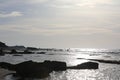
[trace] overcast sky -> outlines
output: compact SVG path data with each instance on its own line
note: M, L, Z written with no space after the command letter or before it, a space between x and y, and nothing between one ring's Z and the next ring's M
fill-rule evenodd
M11 46L14 45L21 45L38 47L42 47L67 48L120 48L120 0L0 0L0 41L4 42Z

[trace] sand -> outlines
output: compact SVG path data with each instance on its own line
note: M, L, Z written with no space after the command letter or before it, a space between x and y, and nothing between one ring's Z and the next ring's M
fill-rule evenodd
M10 73L15 73L13 71L5 70L7 69L0 68L0 80L5 80L5 76Z

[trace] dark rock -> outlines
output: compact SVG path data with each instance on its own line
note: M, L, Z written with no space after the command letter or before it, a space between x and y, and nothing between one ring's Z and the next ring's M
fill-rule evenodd
M0 67L6 69L13 71L15 71L15 66L12 64L5 62L0 62Z
M45 54L47 52L37 52L37 54Z
M29 61L27 61L16 65L16 69L15 70L17 74L23 77L36 77L43 78L49 76L49 73L53 71L52 70L51 71L49 67L44 65L44 63L40 63Z
M27 47L27 50L40 50L38 48L32 47Z
M44 64L47 66L51 67L52 70L57 71L62 71L66 70L66 66L67 67L65 62L53 61L44 61Z
M49 72L50 73L53 71L63 71L67 69L98 69L98 63L93 62L89 62L83 63L79 65L75 66L67 67L65 62L53 61L36 62L30 61L26 61L18 64L13 64L2 62L0 62L0 67L4 68L9 70L16 71L16 75L21 77L24 78L44 78L49 76Z
M33 52L32 52L27 49L25 50L24 51L22 54L33 54Z
M11 54L17 54L17 51L14 49L12 49L10 53Z
M20 46L16 45L17 46L8 46L9 48L9 50L16 49L14 50L20 51L24 51L26 48L24 46Z
M24 56L21 54L15 54L12 56Z
M15 65L9 63L1 62L0 65L1 67L9 70L16 71L16 74L22 77L38 78L44 78L50 75L48 74L51 73L53 71L61 71L66 70L66 63L65 62L51 61L45 61L41 63L30 61L26 61Z
M99 65L98 63L94 62L87 62L80 64L76 66L73 66L67 68L69 69L98 69Z
M4 56L5 55L2 48L0 50L0 56Z
M7 45L5 43L1 42L0 43L0 47L7 47Z
M64 62L52 61L53 70L56 71L62 71L66 70L66 63Z

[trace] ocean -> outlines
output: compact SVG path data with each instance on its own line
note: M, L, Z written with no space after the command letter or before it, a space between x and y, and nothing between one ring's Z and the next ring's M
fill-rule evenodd
M45 60L58 61L62 61L67 63L67 66L74 66L85 62L97 60L110 61L115 61L119 62L120 60L120 49L87 49L75 48L71 48L68 50L64 49L61 51L43 51L47 53L45 54L36 54L39 52L44 52L40 50L39 51L35 51L35 54L21 54L21 56L16 56L12 54L7 54L3 56L0 56L0 62L8 62L14 64L20 63L26 61L32 60L36 62L43 62ZM94 61L99 63L99 69L94 70L84 69L76 69L78 70L72 69L68 69L65 71L52 72L49 77L42 79L25 79L28 80L120 80L120 64L108 63L96 61ZM12 75L8 75L3 79L8 80L16 80L18 79L11 76Z

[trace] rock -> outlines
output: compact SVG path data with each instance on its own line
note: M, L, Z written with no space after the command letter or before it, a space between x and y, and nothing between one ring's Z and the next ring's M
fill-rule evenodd
M14 49L12 49L10 53L11 54L17 54L17 51Z
M10 50L14 49L18 51L23 51L27 48L23 46L19 46L17 45L15 46L7 46L9 47L9 51Z
M37 54L45 54L47 52L37 52Z
M76 66L73 66L67 68L69 69L98 69L99 65L98 63L94 62L87 62L80 64Z
M65 62L53 61L44 61L44 63L47 67L48 66L52 68L52 70L57 71L62 71L66 70L67 65L66 64Z
M26 77L33 78L44 78L50 75L48 74L51 73L53 71L61 71L66 70L66 63L65 62L51 61L45 61L41 63L30 61L26 61L15 65L9 63L1 62L0 65L1 67L9 70L16 71L16 74L24 78Z
M15 54L12 56L24 56L21 54Z
M67 67L65 62L52 61L53 70L56 71L62 71L66 70L66 66Z
M31 61L27 61L22 63L16 64L16 69L15 70L17 74L23 77L30 77L43 78L49 76L49 73L53 71L49 68L49 67L44 65L44 63L39 63Z
M25 51L21 54L32 54L34 53L26 49L27 50L23 50Z
M32 47L27 47L27 50L33 50L31 51L36 50L40 50L38 48Z
M15 66L12 64L4 62L0 62L0 67L6 69L13 71L15 71Z
M13 71L16 71L16 75L22 77L23 79L26 78L44 78L49 76L49 72L50 73L53 71L63 71L67 69L98 69L98 63L92 62L86 62L76 66L67 67L65 62L55 61L51 61L47 60L49 61L39 62L27 61L17 64L12 64L4 62L0 62L0 67L6 69Z
M2 48L0 50L0 56L4 56L5 55Z
M3 47L7 47L7 45L5 43L1 42L0 43L0 47L3 48Z

